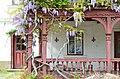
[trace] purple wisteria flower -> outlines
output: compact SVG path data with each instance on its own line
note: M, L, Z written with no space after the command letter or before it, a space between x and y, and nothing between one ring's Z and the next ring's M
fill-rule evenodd
M66 33L66 37L68 37L69 36L69 32L67 31Z
M46 15L47 12L47 8L45 7L43 7L42 10Z
M34 4L31 0L29 3L29 10L32 9L33 11L34 7Z
M33 45L35 48L36 44L36 40L35 39L32 43L32 47Z
M29 24L29 27L33 26L32 25L31 21Z
M65 17L67 15L67 11L65 11L64 13Z
M71 36L74 36L75 35L75 31L71 31Z

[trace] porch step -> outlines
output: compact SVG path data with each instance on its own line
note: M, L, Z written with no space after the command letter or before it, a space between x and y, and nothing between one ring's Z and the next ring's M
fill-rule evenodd
M8 73L9 72L21 72L25 70L23 69L6 69Z

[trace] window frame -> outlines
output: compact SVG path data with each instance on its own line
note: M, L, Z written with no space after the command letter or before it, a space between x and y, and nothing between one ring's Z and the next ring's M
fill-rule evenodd
M25 40L24 41L23 43L23 39L20 38L20 35L16 35L18 36L15 36L15 43L16 49L14 50L18 51L22 51L26 50L26 46L24 44ZM20 49L17 49L17 45L21 46L20 47ZM25 50L23 47L23 44L25 46ZM17 39L21 39L18 41L17 43Z
M76 43L77 41L76 39L74 39L74 52L72 53L69 52L69 43L70 43L70 40L69 40L69 43L67 44L67 55L84 55L84 32L80 32L80 33L83 33L81 34L81 40L82 42L81 42L81 45L82 47L81 48L82 48L81 52L78 53L76 53L76 47L77 47L77 44ZM76 38L76 34L75 35L74 38ZM68 37L70 39L69 37ZM69 35L70 36L70 35ZM76 42L75 42L76 41Z

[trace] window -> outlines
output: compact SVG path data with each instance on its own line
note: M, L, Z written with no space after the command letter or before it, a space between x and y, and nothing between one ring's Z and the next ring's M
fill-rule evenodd
M26 48L25 44L24 46L25 41L24 40L19 37L21 36L17 36L16 39L16 50L25 50Z
M76 36L69 36L69 42L67 46L67 54L70 55L83 55L83 32L78 32L74 35Z

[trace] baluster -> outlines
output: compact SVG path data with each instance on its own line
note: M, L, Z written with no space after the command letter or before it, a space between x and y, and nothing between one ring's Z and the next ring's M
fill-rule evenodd
M114 62L112 62L112 72L114 75Z
M103 63L104 67L104 71L106 72L106 62L104 61Z
M49 65L47 69L48 69L48 74L51 74L51 70ZM50 62L47 63L50 64Z
M57 66L59 66L59 61L57 61Z
M119 73L119 62L117 62L117 76Z
M59 71L60 69L60 64L59 59L57 62L57 67ZM55 74L58 75L60 75L56 72Z
M40 67L39 70L42 71L42 67ZM39 66L43 64L39 63Z
M86 68L87 70L86 66L86 62L83 62L84 70L83 74L84 74L85 77L86 75Z
M83 73L82 66L82 62L80 62L80 73Z
M88 67L89 73L93 72L92 71L92 66L90 61Z
M55 68L54 65L55 67L55 61L52 62L53 68L52 73L54 76L55 72L55 70L54 72Z
M66 71L68 71L68 61L66 61Z
M71 61L71 73L73 70L73 61Z
M101 62L99 60L98 65L98 72L100 72L100 64Z
M64 72L64 61L62 61L62 69Z
M78 69L78 62L76 60L75 64L76 62L76 73Z

